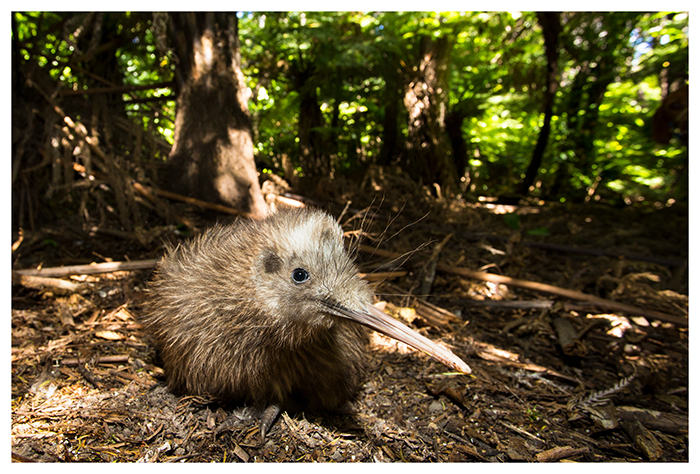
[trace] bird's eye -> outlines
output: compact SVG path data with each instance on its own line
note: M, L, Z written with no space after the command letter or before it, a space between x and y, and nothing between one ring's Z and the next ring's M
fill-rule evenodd
M293 279L295 283L302 283L308 280L310 277L309 273L306 270L302 268L297 268L293 270L292 275L292 279Z

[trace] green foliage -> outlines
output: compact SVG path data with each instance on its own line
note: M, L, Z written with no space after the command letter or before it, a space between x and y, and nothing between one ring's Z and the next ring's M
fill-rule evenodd
M542 30L534 12L245 12L238 14L243 71L253 95L248 103L253 123L255 154L263 168L282 173L284 157L301 173L299 130L302 97L315 97L322 122L316 126L335 173L352 173L376 162L383 144L390 97L386 89L396 83L399 100L417 72L421 37L446 38L450 45L446 114L457 111L464 118L460 128L467 145L465 192L491 195L511 192L526 173L543 119L542 101L547 67ZM651 140L649 123L663 96L661 78L688 79L688 15L684 13L579 13L560 14L559 79L549 141L533 195L562 201L588 199L612 202L666 202L669 198L682 199L688 148L676 140L662 147ZM84 65L74 53L74 44L86 51L89 39L75 36L91 14L32 12L14 14L22 61L32 60L66 89L78 90L100 86L78 69ZM174 80L175 60L151 13L104 13L102 42L119 39L114 50L121 85L159 84ZM169 86L123 93L125 114L148 130L171 140L175 109ZM403 103L399 103L398 124L399 141L407 135L407 118ZM399 145L394 158L402 153Z
M171 142L175 112L174 95L170 101L160 99L171 94L171 88L166 84L173 79L174 65L170 51L158 51L153 30L153 13L71 13L29 12L15 14L17 42L23 63L34 62L52 78L60 83L62 89L75 91L98 87L125 86L139 86L162 83L164 87L142 90L133 90L122 94L125 113L135 121L140 122L144 130L153 132ZM113 61L118 69L110 74L100 70Z
M494 12L290 13L284 14L256 13L243 16L240 35L245 38L243 51L251 87L265 90L251 110L257 116L256 140L258 153L279 167L280 154L298 155L292 136L298 119L298 95L283 63L303 57L315 66L312 83L317 89L328 132L338 138L335 169L345 169L374 160L382 140L386 76L395 56L399 61L404 84L409 83L420 36L446 37L452 42L448 106L468 110L461 129L469 147L470 190L475 193L494 194L511 191L524 174L541 125L541 100L546 66L542 35L534 12ZM657 75L671 64L687 73L687 14L594 13L564 13L562 19L560 64L561 78L545 161L539 175L538 191L560 200L579 198L598 182L594 198L631 201L665 199L686 155L678 142L661 148L650 140L649 120L662 96ZM406 134L404 121L398 126ZM268 71L261 65L274 65Z

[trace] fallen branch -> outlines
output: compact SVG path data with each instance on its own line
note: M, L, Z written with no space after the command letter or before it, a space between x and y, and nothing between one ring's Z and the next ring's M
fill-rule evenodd
M363 273L358 273L359 277L369 282L382 282L387 280L401 277L407 275L408 271L391 271L387 272Z
M634 314L661 321L668 322L682 326L688 326L688 319L660 312L594 296L579 291L567 289L551 285L494 274L484 272L474 271L459 267L455 267L443 264L438 264L438 270L463 276L468 278L475 279L512 286L529 289L534 291L552 294L579 301L585 301L605 310L618 311L630 314Z
M679 414L671 413L665 413L654 410L645 409L631 406L619 406L615 408L618 416L625 421L639 421L645 426L651 429L658 430L677 435L687 435L689 427L688 417Z
M543 249L543 250L567 253L575 253L596 256L604 256L614 258L623 258L627 260L643 261L671 267L678 267L686 264L683 260L671 259L649 256L633 254L629 254L612 250L599 249L582 247L575 247L552 243L524 240L520 243L527 247ZM485 241L502 243L507 242L508 238L489 234L462 232L461 237L472 241L485 240Z
M416 279L420 281L420 295L426 295L430 294L433 283L434 283L439 255L447 243L451 238L453 234L449 233L441 242L434 247L432 254L428 261L426 262L424 268L419 273L419 278Z
M245 217L255 219L261 218L251 213L241 211L234 208L197 199L167 191L155 188L151 188L137 183L133 183L140 193L151 193L160 196L194 205L207 209ZM303 202L284 196L275 196L276 201L290 207L300 208L305 206Z
M52 278L18 273L13 271L12 280L13 284L19 284L25 287L34 289L51 288L67 292L80 292L86 288L85 284L64 280L57 278Z
M157 212L168 220L172 219L192 230L197 227L189 220L182 217L165 204L152 193L150 188L148 188L135 181L132 181L132 185L135 191L145 198L154 205Z
M92 274L107 273L117 271L129 271L147 269L153 268L158 260L155 259L135 261L95 263L84 265L80 265L56 267L51 267L36 269L29 269L13 270L13 277L17 278L31 276L32 280L40 284L58 287L59 283L70 284L64 280L58 280L54 278L82 274ZM370 273L359 273L360 277L371 282L382 281L407 275L407 271L396 271L392 272ZM41 277L54 277L52 282L47 282L48 278L41 279ZM64 287L64 289L75 291L74 286ZM23 282L17 281L17 283L25 284Z
M115 364L126 363L130 360L128 355L110 355L108 356L102 356L90 362L94 364ZM87 361L79 358L68 358L61 360L61 364L67 366L80 365Z
M545 374L565 380L577 386L581 382L575 378L549 368L533 363L524 363L519 361L519 355L503 349L498 348L491 344L475 341L474 340L473 347L475 355L486 361L495 362L499 364L512 367L526 371Z
M226 206L208 202L164 190L142 186L147 190L156 195L183 202L203 208L234 215L240 215L246 217L254 218L253 214L245 212Z
M639 451L641 451L645 458L651 462L658 461L663 455L663 447L654 434L648 429L638 420L628 421L624 419L621 424L622 428L629 438L633 440L635 445Z
M553 462L583 454L586 454L590 451L588 447L579 448L575 448L568 446L560 446L562 447L557 447L541 452L536 455L536 460L541 463L549 462Z
M471 300L460 298L461 299L451 300L451 304L465 306L472 308L483 308L503 310L523 309L527 310L532 309L548 309L553 307L556 301L552 300L539 299L535 300Z
M129 271L147 269L153 268L158 260L150 258L149 260L117 262L91 263L93 264L31 269L13 270L13 274L49 277L63 277L73 275L96 274L120 271Z
M456 267L438 263L437 270L445 272L455 274L469 278L528 289L539 292L552 294L579 301L586 301L602 309L640 315L649 318L682 326L688 326L688 319L656 311L598 297L581 292L541 283L513 278L501 275L469 270L461 267ZM95 264L35 269L14 270L12 274L51 277L60 277L77 274L90 274L107 273L117 271L128 271L153 268L156 262L155 258L150 260L123 262L110 262ZM368 246L360 245L359 250L380 256L394 258L402 258L401 254L384 250L376 249Z
M305 203L296 199L291 198L291 197L275 195L275 201L287 206L295 208L302 208L307 207Z
M409 304L415 308L416 314L422 318L433 327L438 328L451 323L461 323L463 320L455 314L416 296L411 296L403 289L388 282L384 282L383 287L387 288L395 295L404 295L409 296Z
M465 268L438 263L437 270L462 276L468 278L523 288L539 292L552 294L574 300L589 302L602 309L613 311L618 311L630 314L640 315L648 318L671 323L681 326L688 326L688 319L664 313L598 297L581 292L551 285L484 272L469 270ZM403 257L400 253L377 249L367 246L359 245L361 251L384 257L397 259Z

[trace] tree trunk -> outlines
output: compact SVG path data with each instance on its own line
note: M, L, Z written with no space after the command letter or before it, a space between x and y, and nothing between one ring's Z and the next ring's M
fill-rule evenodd
M466 191L469 187L471 183L471 171L469 168L469 150L468 143L465 139L462 129L464 121L468 117L476 117L482 114L479 109L482 100L471 97L463 99L453 106L447 114L445 118L445 129L450 141L453 155L453 159L457 174L460 180L465 176L465 180L461 185L462 191Z
M538 13L538 20L543 30L545 49L547 60L547 85L544 95L544 114L543 123L532 156L531 161L526 171L525 177L516 190L516 194L526 196L534 182L540 168L547 145L551 129L551 120L553 116L553 106L558 84L557 78L558 72L557 62L558 56L558 40L561 29L559 12L554 12Z
M256 216L266 215L267 208L261 193L254 162L251 124L247 106L248 93L241 70L236 17L234 13L173 13L170 18L176 53L179 61L176 73L178 94L173 147L169 156L166 176L168 188L176 192L209 201L220 202Z
M385 58L389 64L385 73L384 104L383 129L380 153L377 159L377 164L387 166L397 157L399 148L398 141L399 133L398 122L401 99L401 77L399 69L398 59L393 55L385 54Z
M436 39L425 36L421 38L420 49L420 64L417 69L415 79L408 85L404 98L404 104L408 112L407 169L412 178L427 185L440 184L445 195L458 191L456 168L452 156L452 151L445 130L445 113L448 88L448 64L451 45L444 36Z
M593 40L587 49L576 45L570 41L562 41L562 45L572 57L577 58L577 71L570 89L567 107L562 115L566 117L565 125L567 130L566 147L574 155L561 164L557 176L561 181L552 186L560 188L560 193L569 196L576 196L571 200L583 202L588 193L579 183L591 186L600 172L595 170L594 166L599 158L594 153L594 142L599 122L599 111L609 85L614 82L618 73L617 68L625 58L632 54L632 48L629 42L629 36L634 27L634 20L639 14L632 12L611 16L594 13L574 13L570 20L580 14L590 30L582 33ZM597 28L616 34L603 37L597 34ZM572 168L576 176L577 180L572 180ZM557 196L552 191L551 196Z
M580 65L580 70L573 80L567 112L568 143L573 155L568 162L561 163L561 171L558 175L562 182L556 183L560 193L575 197L571 199L576 202L583 202L587 194L587 190L572 189L570 184L572 166L579 175L589 178L593 182L593 166L595 159L593 155L595 134L598 125L599 109L608 86L614 79L613 65L609 63L607 56L600 56L596 65L592 67L590 61L585 61Z
M301 167L306 177L317 177L328 176L332 171L325 137L326 123L320 108L316 87L312 78L314 73L312 64L307 64L300 52L299 59L291 62L290 75L294 77L295 88L299 95L300 105L298 127L298 134L300 149L300 161Z

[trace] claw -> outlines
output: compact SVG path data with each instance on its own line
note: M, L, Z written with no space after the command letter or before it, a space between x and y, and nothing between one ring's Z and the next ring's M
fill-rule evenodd
M261 417L260 426L260 430L261 442L264 443L266 435L269 431L272 425L276 419L280 412L280 406L274 404L267 407L264 411Z

